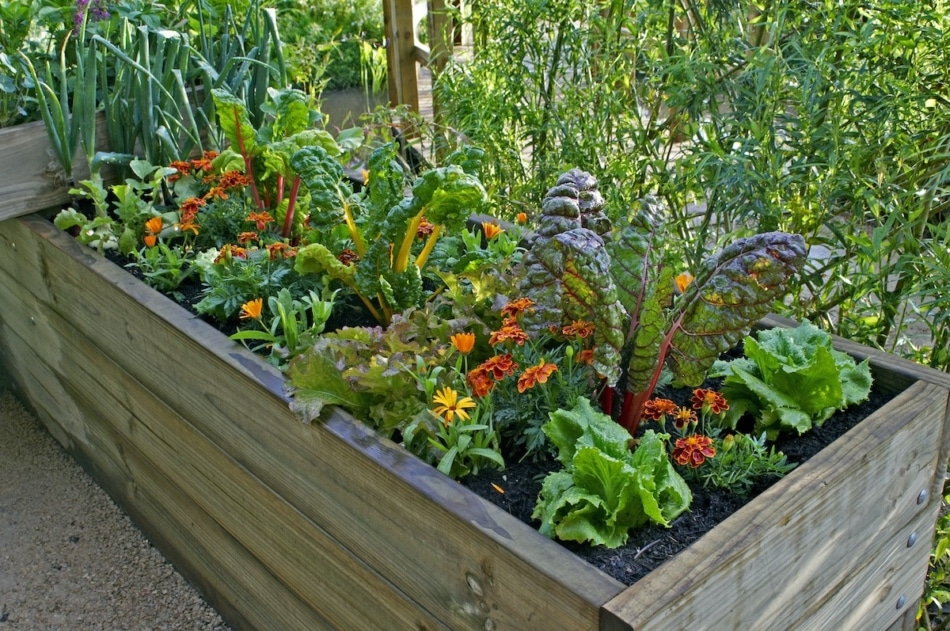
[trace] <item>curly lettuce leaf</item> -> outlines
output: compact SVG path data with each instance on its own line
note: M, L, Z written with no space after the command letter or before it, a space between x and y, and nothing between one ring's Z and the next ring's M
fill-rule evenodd
M713 364L714 373L725 377L722 392L731 404L723 422L733 427L745 413L756 418L755 434L766 432L768 438L773 439L782 431L795 431L800 434L815 426L819 426L835 412L867 398L872 384L868 360L858 364L848 355L834 349L830 335L806 321L794 329L777 328L759 332L757 338L747 337L744 344L745 358Z
M565 469L550 474L545 480L532 516L541 520L540 533L561 539L617 547L626 542L629 530L649 522L665 525L688 508L692 496L688 487L675 471L666 455L663 439L651 430L645 433L635 451L631 453L628 447L629 433L606 416L594 410L586 399L580 399L572 410L559 410L551 414L551 420L541 428L559 451L559 458Z

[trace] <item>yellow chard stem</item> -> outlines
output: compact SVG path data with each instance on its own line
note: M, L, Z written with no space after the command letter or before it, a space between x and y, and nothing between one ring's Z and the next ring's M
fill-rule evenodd
M429 236L428 240L416 260L416 266L421 270L431 253L440 234L442 229L442 225L436 225Z
M393 266L394 271L398 273L404 272L408 266L408 261L412 243L416 237L416 233L423 217L423 213L419 212L410 222L395 260Z
M341 196L341 200L343 205L343 209L346 223L352 240L353 240L357 253L361 258L365 256L366 248L352 214L351 207Z

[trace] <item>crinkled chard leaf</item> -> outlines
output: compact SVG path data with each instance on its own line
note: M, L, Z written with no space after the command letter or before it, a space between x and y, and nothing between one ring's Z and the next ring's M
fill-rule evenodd
M737 240L712 257L706 260L693 281L674 306L672 338L668 364L680 382L689 385L699 385L707 372L719 355L737 345L752 326L770 311L774 301L783 294L788 279L800 270L806 259L805 241L800 235L772 232Z
M618 297L630 318L629 327L625 333L628 346L624 349L631 354L628 364L627 389L633 392L641 392L647 388L660 360L660 348L669 323L666 312L673 296L673 269L667 259L662 243L663 227L658 204L654 198L646 198L630 224L620 231L608 246L611 258L611 273L617 288Z

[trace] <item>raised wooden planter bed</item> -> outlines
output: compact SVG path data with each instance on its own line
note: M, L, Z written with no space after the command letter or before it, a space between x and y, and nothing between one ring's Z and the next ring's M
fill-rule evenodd
M674 630L685 629L911 629L927 566L948 453L950 376L839 340L839 347L859 357L870 355L877 383L899 394L890 403L670 561L628 589L339 411L322 424L304 425L289 411L282 375L254 355L36 215L0 222L0 384L10 380L55 437L87 468L174 563L197 584L234 628L290 629ZM0 219L59 202L59 196L22 201L8 194L17 183L0 169Z

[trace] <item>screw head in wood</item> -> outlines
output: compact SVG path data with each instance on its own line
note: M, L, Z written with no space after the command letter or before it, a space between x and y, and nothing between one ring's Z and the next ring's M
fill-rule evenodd
M928 493L926 489L922 490L921 490L917 498L917 504L920 505L924 503L927 499L928 495Z
M906 603L906 597L905 595L901 595L898 599L897 603L896 608L899 609L903 608Z
M908 548L913 547L916 542L918 537L916 532L912 532L909 537L907 541L907 546Z

